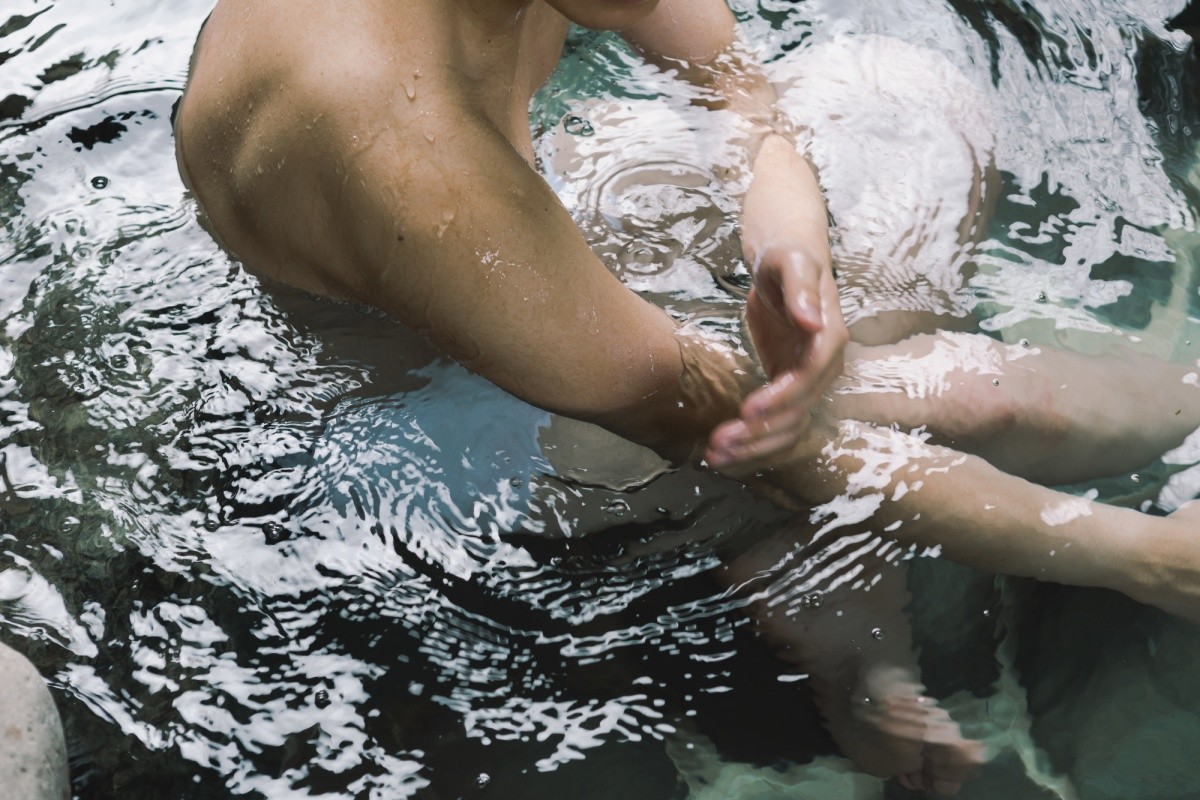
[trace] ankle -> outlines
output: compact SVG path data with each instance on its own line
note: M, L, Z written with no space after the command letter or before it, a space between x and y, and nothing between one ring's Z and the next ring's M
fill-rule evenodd
M1138 524L1129 530L1128 538L1134 543L1125 549L1119 558L1112 558L1111 587L1140 602L1158 605L1164 587L1172 585L1177 579L1181 561L1178 537L1173 534L1165 519L1139 514Z

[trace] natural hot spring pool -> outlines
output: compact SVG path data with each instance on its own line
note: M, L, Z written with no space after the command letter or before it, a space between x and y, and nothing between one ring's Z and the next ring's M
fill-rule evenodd
M805 689L755 638L737 600L708 577L716 540L779 523L769 506L708 475L684 470L624 491L611 479L582 480L545 459L546 417L417 345L387 320L262 285L222 253L203 230L175 172L170 117L208 0L8 1L0 26L0 639L30 656L50 681L65 718L77 798L634 798L901 797L904 790L850 772L822 730ZM1187 34L1166 28L1181 2L918 0L887 4L850 0L737 2L748 35L778 61L840 34L884 33L945 54L983 94L993 113L1004 188L973 285L985 329L1009 340L1029 336L1090 351L1117 337L1164 358L1196 358L1200 338L1196 62ZM1200 639L1193 628L1113 594L994 579L930 558L914 559L914 616L928 684L974 735L988 739L996 758L963 797L1152 799L1200 797ZM633 285L676 310L733 330L737 302L702 267L727 257L732 218L698 213L723 203L689 165L655 162L661 131L651 116L634 132L604 124L591 98L652 105L661 84L609 37L578 33L532 114L542 142L567 130L618 146L590 233ZM1196 452L1083 490L1154 511L1164 492L1197 492ZM635 178L646 167L680 180L659 196ZM590 196L577 185L559 185L585 217ZM654 536L671 544L640 556L637 544Z

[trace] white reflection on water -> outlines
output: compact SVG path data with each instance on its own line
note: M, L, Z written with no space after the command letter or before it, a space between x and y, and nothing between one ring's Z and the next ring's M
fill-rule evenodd
M675 791L675 774L771 783L747 766L714 771L715 759L803 760L821 748L795 687L749 638L741 609L758 598L783 606L838 581L854 583L859 555L886 546L882 534L849 537L746 596L711 584L712 542L748 525L770 528L769 512L706 475L677 472L629 494L559 478L543 453L546 418L415 345L376 318L266 290L229 262L202 231L175 175L168 118L207 2L11 2L2 47L0 97L29 98L17 118L0 122L0 331L0 490L0 627L53 676L79 750L83 791L101 798L141 780L171 796L408 797L430 784L448 796L469 793L479 772L513 796L562 796L526 770L581 776L603 794L610 759L644 776L643 797ZM1116 338L1161 353L1186 351L1197 311L1186 252L1194 215L1160 141L1167 122L1142 114L1135 80L1140 43L1185 44L1161 25L1178 4L1056 0L1023 5L1020 24L988 17L1013 4L958 4L986 23L982 33L943 2L763 1L746 20L799 114L810 114L844 248L895 230L896 208L854 210L861 184L880 175L846 156L901 132L886 127L888 107L854 115L844 96L814 94L797 73L804 53L825 52L826 81L851 74L843 35L886 34L930 50L926 65L953 64L986 108L1005 185L995 222L981 246L960 247L950 231L926 226L947 277L968 258L980 264L966 291L893 298L973 308L1005 340L1062 341L1090 349ZM633 288L732 341L741 300L714 279L738 280L735 206L711 166L736 162L723 120L688 108L672 84L604 38L581 39L535 111L551 120L538 143L558 190L600 252ZM1043 598L1071 627L1024 619L1012 600L1000 660L1022 667L1002 674L997 703L1012 711L1029 691L1040 742L1086 798L1137 781L1154 755L1165 798L1195 791L1195 684L1173 665L1194 663L1195 644L1159 619L1111 600L1103 631L1088 628L1090 594ZM966 691L992 691L994 597L985 581L982 602L928 566L927 610L933 667L958 676L985 674ZM1144 489L1166 509L1196 493L1194 440ZM1180 744L1175 754L1124 746L1113 766L1095 760L1121 743L1088 738L1109 719ZM863 470L858 495L825 512L831 526L869 517L880 477L896 464L883 457ZM864 783L824 761L804 776L779 769L772 785L812 788ZM967 196L959 178L897 200L907 215ZM565 140L555 105L589 121L593 135ZM1002 773L999 791L1031 797L1023 769ZM698 764L664 754L686 738L709 756ZM1019 707L1009 718L1036 763L1027 717ZM939 363L905 392L936 392ZM1082 691L1076 652L1100 689ZM748 743L709 748L725 728ZM934 134L911 118L908 145ZM118 138L85 146L75 140L108 131ZM981 630L983 645L954 648ZM979 158L959 140L958 161Z

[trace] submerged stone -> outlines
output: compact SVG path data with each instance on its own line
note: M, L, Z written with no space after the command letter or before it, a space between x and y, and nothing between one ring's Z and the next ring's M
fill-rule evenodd
M0 645L0 674L5 678L0 684L0 786L5 796L25 800L63 800L70 797L65 741L59 714L40 674L26 659L4 645Z

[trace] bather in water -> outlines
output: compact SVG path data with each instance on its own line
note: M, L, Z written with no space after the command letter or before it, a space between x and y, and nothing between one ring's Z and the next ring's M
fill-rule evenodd
M1195 530L1194 506L1164 521L1074 498L1026 482L1061 483L1130 468L1176 445L1200 422L1189 370L1128 355L1097 369L1087 359L1043 348L1008 347L970 333L961 257L987 217L989 136L965 86L943 65L886 40L843 43L811 55L810 65L834 65L846 84L843 104L877 96L883 59L940 75L941 95L903 94L892 121L846 110L825 116L831 128L865 123L922 144L922 125L952 119L947 149L936 148L937 197L905 167L926 161L910 153L847 165L814 117L794 127L762 72L734 43L732 16L723 3L603 3L422 3L400 10L383 3L336 9L228 2L220 3L201 37L177 126L180 163L215 235L254 271L310 292L373 305L419 332L461 363L537 407L596 424L678 462L700 459L792 508L809 510L809 523L731 555L725 575L737 586L786 563L807 545L850 540L863 530L884 531L902 545L939 546L946 557L994 571L1117 590L1194 618L1200 555L1181 535ZM536 173L527 117L529 97L553 67L568 21L620 30L652 59L677 70L695 104L731 117L741 162L724 178L743 183L741 248L754 276L745 315L757 362L736 347L676 321L623 286L602 266L557 198ZM823 709L839 742L866 768L920 787L952 791L980 758L977 750L922 693L899 614L903 573L881 552L861 555L867 591L838 600L895 630L852 675L826 674ZM846 629L764 609L759 616L766 636L815 672ZM857 175L860 190L830 203L840 242L829 248L825 202L812 167L796 148L810 138L813 157L833 185ZM792 82L800 106L832 94L807 68ZM1139 427L1148 403L1170 422L1148 435ZM1137 399L1122 391L1149 374L1156 389ZM855 753L865 725L878 740ZM863 710L863 695L885 700ZM859 625L854 612L834 619Z

